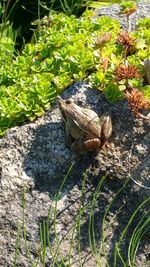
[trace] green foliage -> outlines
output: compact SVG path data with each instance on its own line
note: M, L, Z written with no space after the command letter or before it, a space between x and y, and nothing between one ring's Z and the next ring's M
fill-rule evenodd
M4 11L4 9L2 3L0 3L0 17L3 15Z
M0 23L0 60L3 61L3 60L7 62L12 59L14 51L15 41L16 35L12 28L12 26L8 23L4 24L3 22L1 25Z
M108 100L113 102L122 99L126 81L116 83L114 73L115 68L120 64L124 64L124 48L117 40L120 30L120 26L118 21L105 16L101 17L95 17L92 11L87 10L79 20L73 15L69 16L59 13L52 12L49 19L44 18L40 23L40 27L35 33L31 43L27 44L20 55L15 56L14 51L15 39L12 34L10 25L1 33L0 46L1 63L5 63L0 66L0 127L0 135L3 135L7 128L22 122L26 119L33 121L37 116L43 115L57 95L74 82L86 78L92 86L104 91L105 96ZM146 19L140 21L138 26L140 30L132 33L135 43L131 52L127 55L128 63L136 66L141 74L141 78L128 80L128 84L141 89L143 84L143 78L144 72L143 61L149 54L149 32L148 28L150 20ZM150 94L146 91L145 95Z
M145 96L147 99L150 99L150 85L147 85L142 88Z
M2 54L8 63L0 68L0 93L1 97L0 102L0 110L1 114L0 127L1 131L0 134L2 135L8 127L23 122L26 118L32 121L37 117L44 114L44 110L49 108L57 93L59 93L74 82L82 79L87 76L89 71L92 71L95 67L97 57L94 53L94 44L93 33L97 35L103 32L104 26L109 30L116 29L120 26L117 21L103 17L92 20L91 18L93 14L88 12L79 20L73 16L69 17L63 14L52 14L51 17L52 22L50 26L45 28L44 24L35 35L33 42L26 45L21 54L14 58L14 43L12 43L11 39L1 39ZM6 51L5 48L6 40L8 44ZM107 21L107 27L105 24ZM9 54L9 59L7 54Z
M105 95L108 100L108 101L112 102L116 102L116 100L120 100L124 98L124 94L123 93L120 89L118 85L114 83L111 83L107 85L104 90Z
M121 7L123 10L127 8L131 8L135 6L135 2L137 1L122 1L121 3Z

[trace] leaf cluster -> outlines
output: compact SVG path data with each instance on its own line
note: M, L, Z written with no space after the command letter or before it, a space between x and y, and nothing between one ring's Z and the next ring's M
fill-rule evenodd
M14 57L14 46L9 53L8 45L3 52L3 56L6 63L0 67L0 122L1 136L8 127L23 122L26 118L32 120L45 113L43 112L50 107L50 104L56 96L60 92L77 80L81 80L87 76L90 70L92 72L95 68L97 57L93 52L94 50L93 32L102 32L104 27L110 30L115 29L117 30L119 26L118 22L104 17L92 19L93 14L88 11L79 20L73 15L69 17L67 15L53 13L48 21L48 25L42 24L38 31L36 32L32 42L25 46L21 54ZM3 47L3 40L2 38L0 47ZM7 42L9 45L9 38Z
M0 39L0 47L1 59L5 64L1 64L0 69L0 133L2 136L7 128L22 122L27 119L32 120L44 114L45 110L49 108L56 95L60 93L66 88L76 81L85 79L89 81L93 87L103 90L108 100L113 101L124 98L124 80L119 84L115 82L114 71L116 67L124 62L124 47L118 43L117 39L121 29L118 21L105 16L101 17L97 17L92 11L87 10L79 19L72 15L69 17L63 14L52 12L49 18L44 18L40 22L38 30L35 32L34 37L30 43L26 44L20 55L14 56L14 43L7 37ZM147 56L149 52L149 19L139 21L139 30L131 34L135 40L134 45L128 56L128 60L130 64L135 65L139 69L140 73L144 73L143 65L143 61ZM143 76L140 78L127 81L137 88L141 88L143 84ZM146 91L150 90L147 86Z

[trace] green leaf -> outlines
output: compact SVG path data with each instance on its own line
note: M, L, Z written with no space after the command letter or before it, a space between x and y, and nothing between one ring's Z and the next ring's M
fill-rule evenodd
M147 86L144 86L141 88L144 93L145 97L148 99L150 99L150 85L145 85Z
M72 75L65 74L64 72L64 74L57 76L54 78L54 82L58 89L57 88L57 92L61 92L62 90L63 89L67 87L72 84L72 80L70 76Z
M94 86L96 88L100 88L98 89L102 88L102 87L104 83L104 79L105 77L104 72L102 69L98 71L97 72L92 74L89 76L89 80L93 87Z
M73 76L76 81L78 81L82 80L87 76L87 72L80 70L82 71L77 72L79 73L74 73Z
M108 6L112 4L109 2L103 2L105 1L101 2L93 1L88 1L86 4L87 8L88 7L97 9L103 7L104 6Z
M44 62L43 62L45 66L45 69L50 70L54 69L53 68L53 59L51 58L46 58Z
M150 18L145 18L138 20L137 27L141 29L142 31L144 28L148 30L150 29Z
M40 108L40 106L36 104L33 109L33 113L34 112L36 116L40 116L44 115L45 112L44 111L42 108L41 106Z
M110 84L108 84L104 90L104 93L106 97L109 102L113 103L119 100L122 100L124 97L123 91L122 93L119 89L119 86L117 84L113 83Z
M127 8L131 8L136 5L135 1L122 1L121 4L121 8L124 8L122 9Z
M28 119L32 122L33 121L36 119L36 115L31 111L25 111L25 113L24 113L27 118Z

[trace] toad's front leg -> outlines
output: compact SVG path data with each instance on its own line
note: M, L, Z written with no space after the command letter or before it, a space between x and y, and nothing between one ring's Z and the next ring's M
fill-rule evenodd
M68 126L66 122L65 127L65 142L67 147L70 147L72 145L73 141L73 139L70 133L69 127Z

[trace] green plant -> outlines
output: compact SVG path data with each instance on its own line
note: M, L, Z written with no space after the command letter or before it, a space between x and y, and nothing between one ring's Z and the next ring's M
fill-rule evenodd
M92 21L91 18L92 14L88 10L80 20L72 16L69 17L63 14L51 14L51 21L50 26L46 27L44 24L36 34L32 42L32 43L26 45L21 54L12 60L8 62L5 66L1 68L0 92L1 96L0 104L1 110L1 118L0 122L1 136L7 128L18 123L22 123L26 119L34 120L36 116L40 116L44 114L44 111L50 107L50 103L55 99L57 93L59 93L74 82L85 78L89 72L94 71L97 57L93 52L93 46L94 48L92 32L95 32L95 34L101 32L106 22L108 30L116 29L117 30L119 26L118 22L113 19L109 20L106 18L98 18Z
M138 26L141 30L130 33L127 31L123 31L119 33L116 39L105 40L105 34L102 38L96 39L96 45L99 41L99 46L97 52L99 55L99 63L96 67L97 71L92 73L89 77L89 79L92 85L101 89L103 89L105 95L109 101L113 102L117 100L121 99L125 97L128 99L126 92L136 88L141 91L148 97L149 93L149 85L144 86L144 77L145 73L144 66L144 61L149 55L149 33L147 30L149 23L149 19L145 18L147 19L140 20ZM144 103L144 98L142 98L142 92L141 93L141 98L139 98L140 95L136 98L136 103L133 103L133 107L139 107L139 110L143 108L150 108L147 102ZM144 104L141 107L141 101ZM107 40L107 44L105 43ZM137 100L139 99L139 103Z
M109 101L115 101L126 97L126 89L133 87L143 91L149 97L149 87L143 87L144 77L144 68L143 63L149 54L149 30L148 32L149 18L139 22L140 31L136 31L131 34L120 32L120 27L119 22L106 16L102 17L93 18L93 11L87 10L79 20L73 15L69 17L63 14L50 13L50 18L44 18L39 29L35 33L31 43L25 45L24 49L20 55L15 56L14 51L14 41L8 37L4 37L4 30L0 45L2 60L7 63L0 66L0 112L1 116L0 123L0 135L3 135L7 128L22 122L26 119L33 121L36 117L44 114L45 110L49 109L50 105L59 93L76 81L86 79L92 86L102 90ZM122 67L124 63L126 67Z
M82 248L85 252L82 242L85 240L82 240L83 234L85 235L86 230L84 230L86 221L87 227L88 254L96 265L102 267L104 262L109 267L123 266L126 267L130 266L132 267L136 266L135 262L138 255L138 251L141 241L149 230L150 226L150 211L149 207L150 201L150 196L141 201L138 201L136 207L132 210L128 210L127 219L125 215L128 205L128 200L131 201L132 199L128 198L127 193L131 186L130 182L132 182L130 176L116 188L118 190L111 190L111 183L107 177L108 176L99 177L98 183L94 187L89 176L88 178L87 173L83 173L83 178L80 185L80 197L75 198L77 204L70 224L66 225L66 232L64 235L60 229L60 224L63 223L63 211L66 215L66 209L60 210L58 207L58 203L61 198L63 190L75 165L71 165L69 168L67 173L61 182L60 188L54 197L49 208L47 218L40 223L40 231L39 250L37 254L34 258L32 256L33 250L30 246L30 243L27 239L27 232L26 228L28 221L26 199L26 192L24 188L22 198L22 222L19 222L18 227L18 231L16 239L16 249L14 259L14 267L18 265L20 242L25 243L26 252L29 263L32 267L36 267L40 265L45 267L47 263L48 255L50 253L52 266L70 267L73 266L72 259L73 261L74 249L76 252L76 259L80 264L80 266L84 266L86 255L85 259L82 253ZM106 207L103 201L103 195L105 195L105 185L109 186L109 192ZM111 240L111 251L108 245L108 239L116 233L117 241L113 243L113 237ZM62 247L67 242L65 253L63 253ZM126 243L126 254L121 246ZM111 252L114 257L114 261L109 259ZM123 224L124 217L128 220ZM120 227L119 222L123 225L123 229ZM75 203L71 202L73 206ZM114 233L114 227L116 231Z

